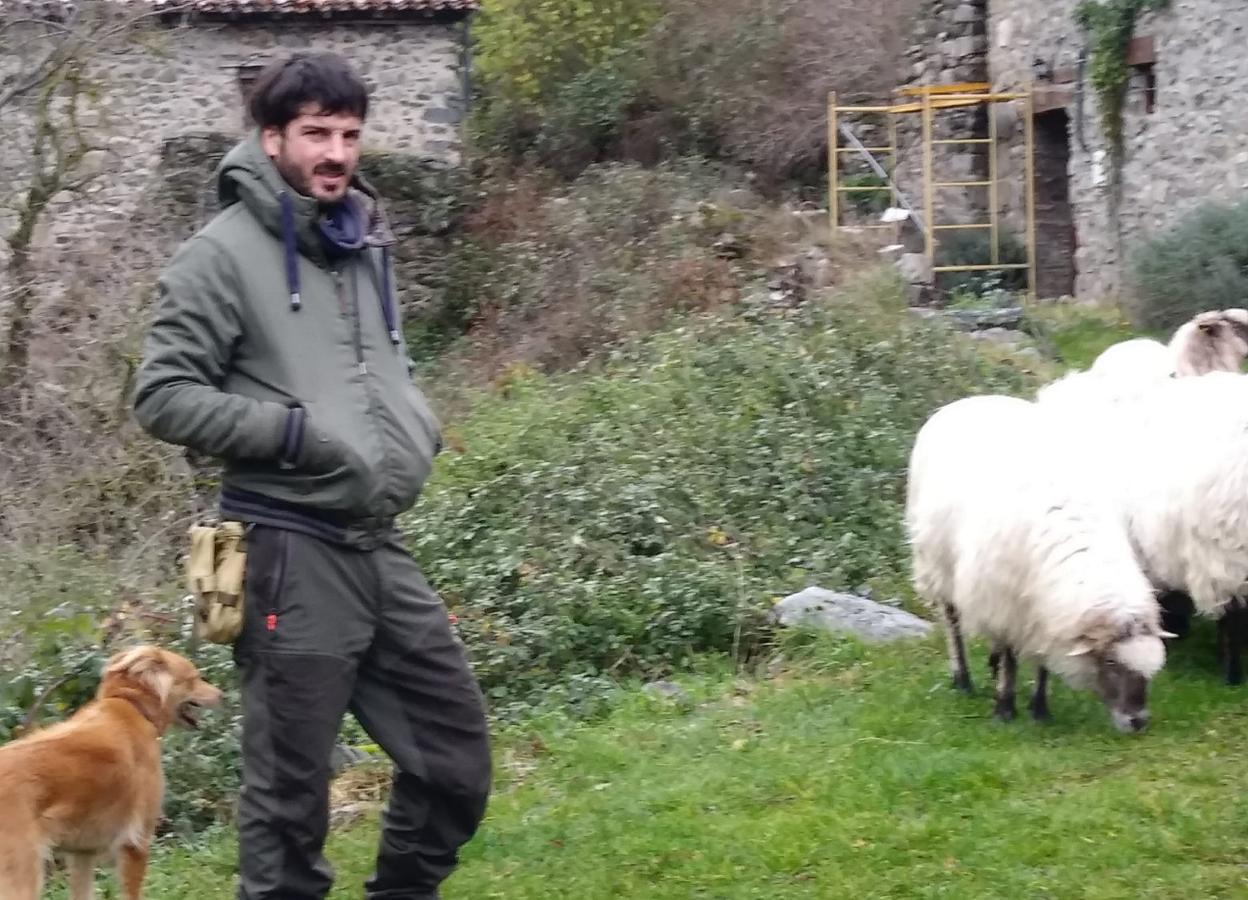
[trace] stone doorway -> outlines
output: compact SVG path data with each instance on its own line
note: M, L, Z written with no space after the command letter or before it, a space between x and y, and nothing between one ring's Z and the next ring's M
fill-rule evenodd
M1035 117L1034 140L1035 196L1036 212L1035 219L1036 297L1049 298L1073 294L1076 275L1075 256L1076 234L1070 196L1069 176L1070 142L1069 117L1064 107L1039 113Z

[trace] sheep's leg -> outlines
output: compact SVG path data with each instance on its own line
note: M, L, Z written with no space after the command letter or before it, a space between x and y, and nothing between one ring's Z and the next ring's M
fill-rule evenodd
M957 611L949 602L942 602L941 607L944 615L953 688L970 695L973 691L966 654Z
M993 716L1003 721L1012 721L1016 716L1016 707L1015 703L1016 689L1017 659L1012 649L1007 646L1001 648L1000 663L996 685L996 700Z
M1248 628L1248 613L1242 600L1234 598L1229 603L1218 621L1218 635L1220 654L1225 667L1225 680L1228 685L1237 685L1243 683L1243 674L1241 658L1241 652L1245 637L1245 632Z
M1049 709L1047 693L1048 669L1041 664L1038 668L1034 692L1029 704L1029 708L1034 721L1046 722L1052 719Z
M1001 647L994 646L988 658L989 667L994 684L999 676L999 670L1002 653Z

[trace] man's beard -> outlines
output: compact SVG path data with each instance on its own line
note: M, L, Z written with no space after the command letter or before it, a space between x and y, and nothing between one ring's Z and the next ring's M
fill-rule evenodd
M314 197L312 188L311 179L305 178L296 166L279 157L274 162L283 179L300 194L306 197ZM348 175L347 168L341 164L323 163L316 166L313 170L313 175ZM320 198L316 198L319 202L323 202Z

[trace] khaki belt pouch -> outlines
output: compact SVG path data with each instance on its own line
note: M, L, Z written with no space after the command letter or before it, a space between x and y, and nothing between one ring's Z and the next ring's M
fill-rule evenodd
M196 525L190 529L191 548L187 563L188 582L195 601L195 630L200 638L218 644L232 644L242 630L246 555L243 545L244 526L240 523L227 521L214 526Z

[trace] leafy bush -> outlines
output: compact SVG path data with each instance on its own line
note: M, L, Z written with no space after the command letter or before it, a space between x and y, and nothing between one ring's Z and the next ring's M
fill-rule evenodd
M441 401L465 383L482 384L518 361L543 371L563 370L597 356L620 340L660 330L676 315L734 304L746 293L758 294L776 266L801 268L800 278L825 286L879 256L869 239L829 233L825 217L766 203L745 177L730 166L684 157L649 168L615 163L591 166L570 184L542 170L485 179L450 254L450 276L441 304L408 321L409 337Z
M1199 311L1248 305L1248 198L1230 205L1214 204L1203 205L1182 219L1175 227L1141 244L1130 259L1135 298L1128 311L1137 327L1170 331Z
M617 49L644 34L659 16L655 0L485 0L472 28L475 42L474 67L478 78L492 98L537 104L549 98L563 85L611 56Z
M717 155L752 166L766 182L795 178L804 182L816 181L826 172L826 107L829 90L843 97L886 95L897 82L910 28L919 7L917 0L879 0L873 3L844 0L664 0L665 17L650 35L649 71L653 73L651 92L660 107L676 110L694 132L697 146L713 146Z
M607 164L590 168L575 183L553 187L534 175L493 185L468 221L470 232L456 244L445 308L434 315L445 338L458 328L471 330L463 350L474 379L487 378L519 360L543 369L567 368L628 334L655 330L674 312L704 309L737 299L741 275L715 253L714 242L722 232L749 224L747 213L709 199L725 190L719 173L707 165L688 160L651 169ZM444 375L446 360L435 362Z
M752 321L713 315L616 351L604 372L545 377L524 369L514 371L455 428L462 450L443 456L430 490L405 525L416 553L456 614L477 671L499 714L513 714L553 683L615 675L662 673L709 649L746 655L761 636L763 616L774 596L816 582L833 589L873 585L886 596L904 594L908 578L901 516L906 462L913 435L931 409L954 398L982 390L1023 390L1023 376L1007 365L991 365L943 333L905 316L898 285L890 277L811 308L805 318Z
M882 213L890 205L891 195L888 190L874 190L870 191L851 191L843 195L843 201L860 215L867 216ZM840 184L844 187L867 188L885 187L887 182L872 171L846 176L840 179Z
M555 91L548 105L543 123L535 138L536 155L545 165L569 175L578 173L590 164L604 159L621 140L626 123L645 102L641 71L634 46L628 45L611 51L603 61L570 79Z
M795 176L817 181L824 169L826 95L830 89L847 94L888 91L896 80L910 14L918 7L917 0L891 0L866 6L851 0L780 0L760 5L753 0L667 0L603 3L550 3L545 0L498 0L488 3L478 33L482 93L471 121L475 141L484 151L516 160L530 158L572 177L589 163L614 159L650 163L693 151L750 165L768 182Z
M532 148L550 104L563 92L562 107L569 103L569 84L588 77L571 95L591 93L595 81L610 81L608 60L621 61L620 50L644 34L657 19L659 9L651 0L486 0L473 28L475 45L474 66L482 94L472 121L476 140L491 150L518 155ZM586 75L598 69L599 76Z
M999 291L1019 291L1024 289L1027 279L1026 271L1021 269L940 273L939 285L947 294L980 297ZM948 230L940 237L936 255L936 265L978 265L991 263L991 237L987 230L968 230ZM1008 231L999 231L999 262L1006 264L1024 264L1028 261L1026 247Z

